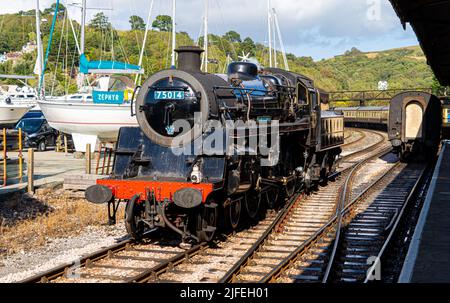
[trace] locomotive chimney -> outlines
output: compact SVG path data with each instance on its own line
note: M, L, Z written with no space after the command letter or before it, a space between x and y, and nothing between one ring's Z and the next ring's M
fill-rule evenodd
M178 54L178 69L183 70L194 72L201 72L201 54L204 50L199 47L195 46L181 46L175 50Z

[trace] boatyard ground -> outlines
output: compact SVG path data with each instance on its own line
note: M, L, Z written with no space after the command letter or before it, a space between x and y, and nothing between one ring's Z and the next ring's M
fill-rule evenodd
M40 186L55 182L63 182L65 176L79 174L83 174L85 171L85 159L76 159L72 153L64 154L66 153L58 153L52 150L42 152L34 152L35 162L34 160L35 165L34 172L35 186ZM6 193L10 193L26 187L27 178L26 170L23 176L24 176L22 184L15 183L11 183L5 187L0 187L0 196ZM12 159L17 159L18 155L16 152L9 152L8 157ZM23 153L24 157L24 163L26 163L28 159L28 155L25 150ZM92 162L92 167L95 167L95 159Z

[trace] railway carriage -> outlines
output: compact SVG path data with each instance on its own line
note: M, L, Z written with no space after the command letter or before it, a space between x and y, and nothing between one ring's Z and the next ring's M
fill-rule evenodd
M412 91L399 94L392 99L390 104L388 132L389 139L395 151L399 153L401 159L405 160L410 158L410 156L419 154L430 160L434 158L438 150L441 139L442 117L442 108L441 101L435 96L431 94L423 92L414 92Z
M311 188L321 179L333 172L344 140L343 116L333 112L321 112L319 103L327 97L317 89L311 79L298 74L279 69L258 69L256 65L246 62L235 62L230 64L226 76L200 72L200 57L202 50L196 47L179 47L178 51L178 68L158 72L145 81L137 96L135 108L139 127L120 128L112 174L108 179L100 180L86 191L86 199L94 203L108 203L110 223L115 223L117 207L121 201L126 203L125 222L128 233L137 240L147 231L162 228L175 231L186 241L210 241L222 221L232 228L237 228L242 218L257 220L264 207L277 207L300 188Z
M345 107L335 108L335 110L343 113L346 125L354 127L367 127L379 129L386 129L387 124L388 120L389 107L380 107L373 106L369 107Z

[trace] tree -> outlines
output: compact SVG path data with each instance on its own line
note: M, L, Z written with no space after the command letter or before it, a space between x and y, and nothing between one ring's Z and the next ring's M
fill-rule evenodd
M158 15L154 21L153 20L152 26L153 28L157 28L161 31L172 31L172 19L170 16L166 15Z
M54 3L50 6L51 7L44 10L43 13L45 15L53 14L55 10L56 6L56 3ZM64 5L60 3L58 7L58 14L63 13L64 13L66 9Z
M446 96L449 91L449 87L442 86L436 77L436 76L433 75L431 88L432 88L433 93L439 96L445 95Z
M356 47L352 47L351 50L345 52L345 55L349 56L350 55L359 55L363 53L358 49Z
M241 38L240 34L235 31L230 31L226 33L225 32L224 38L231 42L236 42L240 43L241 42Z
M135 15L131 15L129 19L129 23L131 24L131 29L134 30L145 30L146 26L143 19L139 16Z
M254 41L249 37L248 37L244 39L244 40L241 44L241 51L245 53L245 54L249 53L250 55L251 56L255 56L256 52L256 47Z
M91 27L98 30L104 30L109 29L111 28L111 24L106 16L103 12L100 12L95 15L91 21L90 24Z

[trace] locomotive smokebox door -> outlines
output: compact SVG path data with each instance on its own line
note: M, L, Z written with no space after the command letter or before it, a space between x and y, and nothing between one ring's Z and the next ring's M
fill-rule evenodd
M202 204L202 193L198 190L191 188L184 188L178 190L174 193L173 200L176 205L182 208L191 209L189 208L194 208Z

